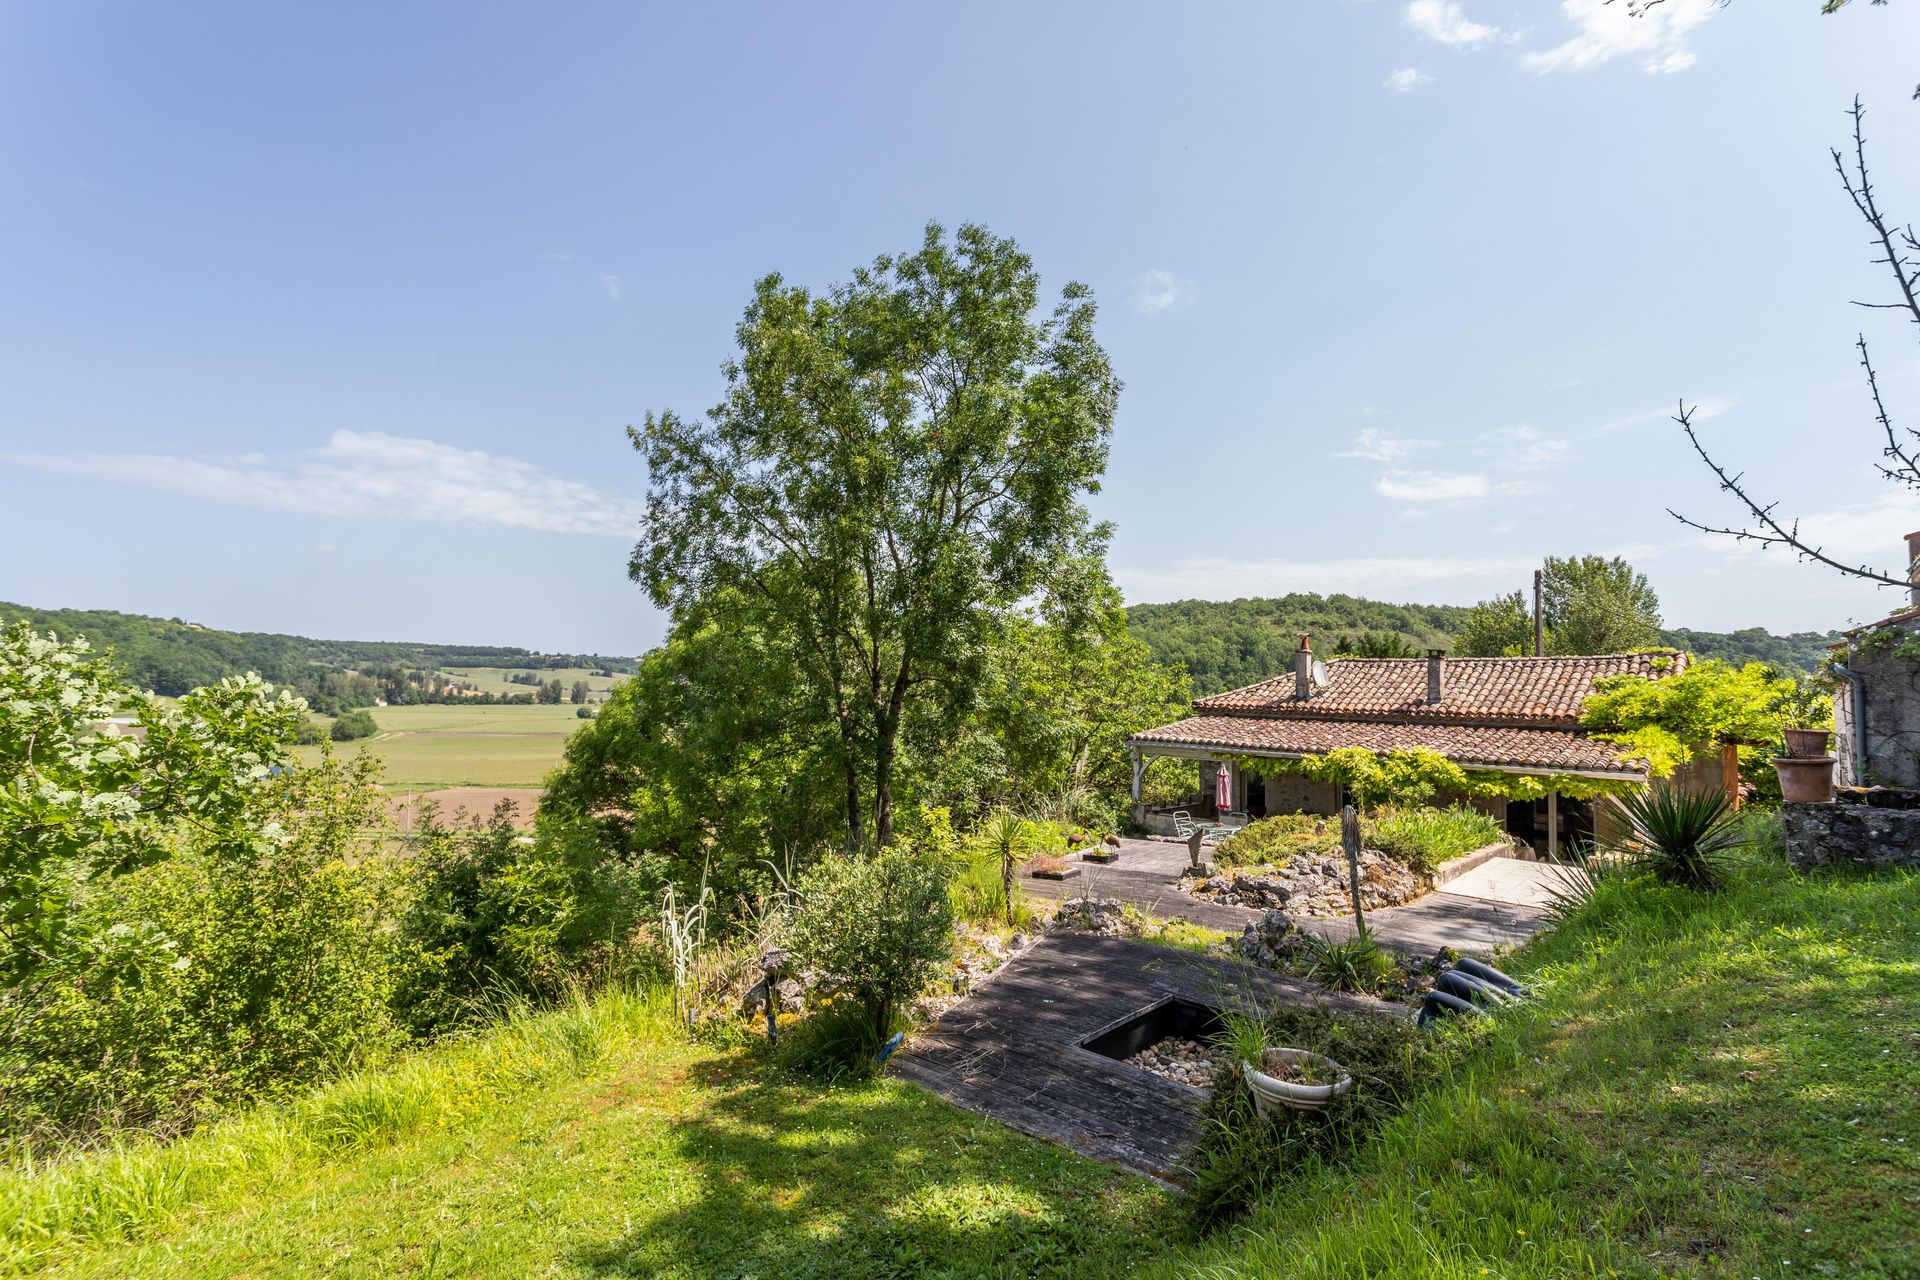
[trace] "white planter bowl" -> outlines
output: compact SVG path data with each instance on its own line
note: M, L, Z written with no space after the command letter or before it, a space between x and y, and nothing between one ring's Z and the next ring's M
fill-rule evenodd
M1266 1050L1262 1056L1262 1067L1276 1068L1287 1063L1313 1064L1322 1073L1335 1075L1335 1083L1323 1085L1304 1085L1281 1080L1258 1069L1251 1063L1243 1062L1243 1076L1253 1093L1257 1112L1264 1117L1270 1114L1270 1107L1286 1107L1301 1110L1322 1110L1334 1097L1349 1091L1353 1084L1351 1075L1338 1063L1322 1055L1299 1049L1280 1047Z

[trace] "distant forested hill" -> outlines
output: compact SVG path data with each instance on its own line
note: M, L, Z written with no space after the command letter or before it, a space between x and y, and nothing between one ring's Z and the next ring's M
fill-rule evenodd
M1128 610L1130 628L1161 661L1183 661L1192 675L1196 697L1238 687L1290 671L1300 634L1312 633L1316 652L1330 657L1341 640L1397 641L1411 651L1448 646L1470 612L1463 606L1395 604L1349 596L1297 593L1281 597L1133 605ZM1699 655L1740 663L1759 661L1794 670L1811 671L1837 636L1807 632L1782 637L1754 628L1730 634L1678 629L1662 631L1663 642Z
M1134 605L1128 609L1130 630L1150 647L1158 660L1186 662L1197 696L1234 688L1290 671L1301 633L1312 633L1316 652L1330 657L1339 637L1369 634L1398 636L1412 648L1444 647L1464 624L1468 609L1460 606L1397 605L1340 594L1296 593L1281 597Z
M272 683L295 687L326 710L343 701L348 705L367 704L345 692L349 686L327 677L349 673L376 673L391 682L394 672L432 672L444 667L590 668L631 672L634 659L593 655L547 655L513 647L319 640L289 635L218 631L179 621L108 611L34 608L0 601L0 625L24 620L36 630L86 638L98 649L111 649L136 685L174 697L225 677L254 671ZM362 680L350 683L357 692L372 687Z

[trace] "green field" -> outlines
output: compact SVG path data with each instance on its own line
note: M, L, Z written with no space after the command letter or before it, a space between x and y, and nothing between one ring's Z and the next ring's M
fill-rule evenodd
M439 670L445 676L473 683L486 693L527 693L535 691L533 685L511 683L508 677L513 674L531 672L543 682L558 678L568 690L576 680L585 680L593 691L603 694L624 676L609 677L597 674L590 668L545 669L541 668L446 667Z
M560 762L566 738L583 724L574 705L425 705L369 708L381 732L374 738L336 746L336 753L372 752L385 762L385 781L391 786L430 787L467 785L490 786L539 786L545 774ZM301 759L310 762L318 758L320 747L299 747Z

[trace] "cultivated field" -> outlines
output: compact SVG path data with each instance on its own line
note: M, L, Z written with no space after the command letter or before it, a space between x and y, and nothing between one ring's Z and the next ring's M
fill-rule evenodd
M569 691L575 681L584 679L596 694L603 694L625 676L608 677L584 668L563 669L468 667L464 668L441 668L442 675L476 684L482 691L494 693L527 693L535 691L533 685L511 683L508 676L530 672L544 682L557 678Z
M335 751L346 755L369 750L385 762L385 780L389 787L437 788L463 786L498 787L536 787L560 761L566 738L584 723L570 704L555 706L527 705L493 706L438 705L368 708L381 732L371 739L336 745ZM299 748L303 760L317 759L319 747Z

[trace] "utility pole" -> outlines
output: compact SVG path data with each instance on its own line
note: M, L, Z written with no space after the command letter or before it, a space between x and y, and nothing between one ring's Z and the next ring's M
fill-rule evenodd
M1544 656L1543 578L1543 570L1535 569L1533 576L1533 624L1534 632L1533 651L1535 657Z

